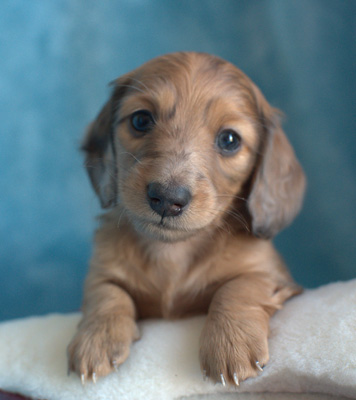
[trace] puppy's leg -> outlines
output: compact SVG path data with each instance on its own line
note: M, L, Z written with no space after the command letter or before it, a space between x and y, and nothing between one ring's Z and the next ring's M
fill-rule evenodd
M285 286L280 288L265 275L251 273L232 280L223 285L215 294L209 309L207 320L200 339L200 362L204 375L215 381L223 383L231 383L237 385L246 378L256 376L258 372L262 370L263 365L267 363L269 357L267 340L269 328L269 318L281 305L284 300L297 292L296 288Z
M95 382L97 377L106 375L119 365L125 361L129 354L130 346L133 340L139 339L138 330L135 321L136 310L132 298L121 288L110 282L101 282L87 287L83 308L83 317L78 327L78 331L67 348L68 356L69 370L75 371L81 378L83 383L87 379L91 379Z

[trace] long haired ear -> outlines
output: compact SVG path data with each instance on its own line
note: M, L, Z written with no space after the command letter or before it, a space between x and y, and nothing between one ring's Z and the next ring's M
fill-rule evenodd
M117 189L117 163L113 136L114 126L119 105L120 100L125 91L125 85L120 84L121 79L112 83L115 87L110 98L104 106L94 121L89 126L85 135L81 148L86 153L85 166L94 189L99 198L102 208L108 208L116 205Z
M290 224L300 210L302 203L305 190L305 176L301 167L289 142L280 125L278 111L274 109L270 106L255 86L254 93L263 127L263 143L261 157L252 184L252 186L248 200L248 209L252 219L252 231L254 235L264 238L270 238L274 236L285 227Z

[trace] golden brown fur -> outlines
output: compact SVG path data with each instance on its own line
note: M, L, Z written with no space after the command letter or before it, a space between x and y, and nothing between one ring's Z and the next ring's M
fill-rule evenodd
M103 217L95 238L95 249L86 283L82 319L77 332L68 348L69 367L85 379L105 375L127 358L131 343L138 338L136 319L152 317L176 318L198 313L207 313L206 324L201 337L200 357L201 367L212 380L220 381L222 373L226 382L233 383L257 375L256 360L263 366L268 360L267 342L269 319L285 300L300 291L291 278L269 239L291 222L300 209L305 185L304 175L291 147L279 124L278 112L269 105L255 85L239 70L228 62L206 54L190 53L176 53L155 59L115 81L112 96L88 131L83 146L87 156L86 165L93 185L103 207L112 208ZM151 181L169 189L180 187L188 189L192 200L176 215L162 215L154 211L147 195ZM217 144L217 137L224 130L237 131L241 138L241 145L235 154L225 154ZM138 110L148 110L155 117L150 131L140 135L133 126L132 115Z

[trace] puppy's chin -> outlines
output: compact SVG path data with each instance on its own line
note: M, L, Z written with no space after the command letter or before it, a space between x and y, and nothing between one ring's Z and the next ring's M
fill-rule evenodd
M190 230L186 230L173 227L163 221L163 224L152 222L145 221L135 218L134 217L131 221L137 233L147 238L168 243L172 243L185 240L189 238L198 231L194 229Z

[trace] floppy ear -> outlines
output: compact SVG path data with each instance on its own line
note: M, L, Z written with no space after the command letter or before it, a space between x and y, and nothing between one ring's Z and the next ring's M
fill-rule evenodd
M261 157L252 184L252 186L248 200L248 209L252 219L252 230L255 236L266 238L270 238L274 236L285 227L290 224L301 208L305 189L305 177L302 169L289 142L280 125L278 112L271 107L269 105L257 88L255 88L255 96L264 130L263 134L264 138Z
M94 189L99 198L102 208L108 208L114 206L116 202L117 193L117 163L113 138L113 133L115 121L115 117L118 109L120 99L123 95L125 91L125 87L119 85L119 81L117 81L116 86L109 100L104 106L94 121L90 124L88 128L82 144L82 150L86 152L85 166Z

